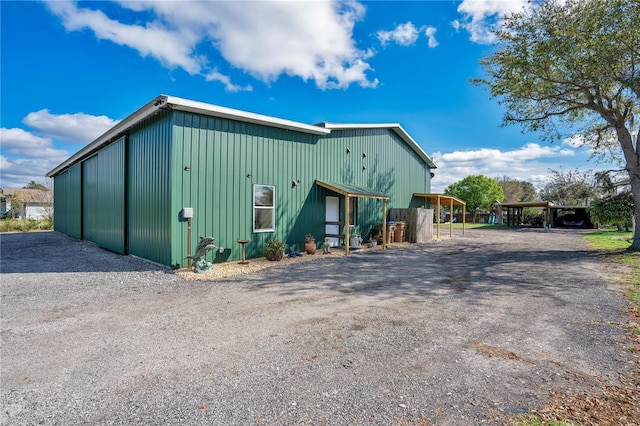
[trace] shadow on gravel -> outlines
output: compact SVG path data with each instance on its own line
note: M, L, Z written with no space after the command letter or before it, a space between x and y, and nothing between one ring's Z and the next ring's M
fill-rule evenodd
M90 242L77 240L56 232L27 232L23 233L6 233L0 234L0 273L6 274L13 273L87 272L107 272L165 270L161 267L139 259L121 255L101 248Z
M384 298L415 296L429 297L452 296L471 305L490 300L498 295L528 295L556 306L564 306L578 287L600 282L592 268L593 253L587 251L546 248L513 251L507 246L469 241L461 245L426 244L408 248L392 248L386 251L371 251L355 254L347 258L337 258L332 261L329 268L325 261L311 262L270 269L259 275L248 279L251 283L248 291L259 291L270 289L282 295L293 295L322 288L342 293L368 295Z

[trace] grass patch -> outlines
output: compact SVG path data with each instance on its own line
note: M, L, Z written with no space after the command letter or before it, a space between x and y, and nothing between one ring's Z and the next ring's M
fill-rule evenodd
M630 252L626 251L632 243L632 232L619 232L614 229L603 229L587 234L585 237L593 248L603 253L608 259L614 263L621 264L629 269L619 276L619 283L628 285L629 287L626 293L627 298L634 304L636 309L640 309L640 252Z
M497 225L490 224L474 223L466 223L465 225L465 229L497 229L500 227ZM462 229L463 225L462 223L454 223L453 226L454 229ZM446 223L440 223L440 227L449 227L449 223L448 222Z
M620 232L613 228L603 228L605 229L600 229L585 235L585 239L589 241L593 248L597 250L616 250L627 249L631 244L632 236L632 232Z
M6 218L4 219L0 219L0 232L22 232L44 230L53 230L53 224L51 220L43 219L38 220L34 219L22 219Z

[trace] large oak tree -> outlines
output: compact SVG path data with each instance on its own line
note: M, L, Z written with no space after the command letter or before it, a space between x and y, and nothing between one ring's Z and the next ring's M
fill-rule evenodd
M486 85L494 98L507 108L503 124L519 124L529 131L541 131L553 140L563 137L564 129L583 135L583 141L597 153L621 152L625 168L629 176L633 196L635 229L631 249L640 251L640 149L638 124L635 120L640 111L640 2L636 0L549 0L534 2L529 9L504 17L504 27L496 32L498 40L495 52L480 61L488 77L474 80L477 84Z

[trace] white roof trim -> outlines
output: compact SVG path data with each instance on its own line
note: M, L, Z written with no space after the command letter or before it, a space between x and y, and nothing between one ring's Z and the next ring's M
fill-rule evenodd
M155 114L161 109L168 107L172 109L197 113L205 115L231 119L239 121L269 126L289 130L318 135L330 134L331 130L318 126L310 125L293 121L228 108L166 95L160 95L155 98L120 122L98 138L84 147L62 163L47 173L48 178L59 173L117 139L138 123Z
M321 123L317 125L310 125L298 122L219 106L166 95L159 95L139 109L128 116L102 135L47 173L46 176L51 177L56 175L93 154L103 147L122 137L128 130L149 117L157 114L159 110L167 108L210 116L218 117L305 133L319 135L331 134L331 130L354 129L390 129L394 131L432 168L438 168L436 164L401 126L397 123L361 124L347 124Z
M335 130L364 129L391 129L417 153L431 168L438 168L438 165L428 155L399 123L374 123L368 124L346 123L325 123L327 122L318 124L328 129Z
M238 110L200 102L170 96L166 96L166 102L172 109L197 113L205 115L231 119L239 121L296 131L320 135L330 134L330 130L318 126L306 124L284 119Z
M150 116L156 113L163 104L166 97L159 96L148 103L124 119L98 138L84 147L46 174L47 177L51 177L57 174L81 160L87 157L102 147L107 145L112 142L121 135L136 124Z

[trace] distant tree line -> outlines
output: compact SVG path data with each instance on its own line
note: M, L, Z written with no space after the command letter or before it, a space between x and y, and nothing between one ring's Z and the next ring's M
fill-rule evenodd
M512 203L521 202L548 201L559 206L581 206L588 207L595 222L607 225L617 226L619 230L627 230L631 227L634 210L633 196L629 188L629 181L617 170L602 171L558 170L550 169L547 183L538 192L532 183L507 176L498 177L493 179L483 175L469 176L448 186L445 190L445 194L455 196L466 203L468 211L473 214L473 219L475 223L479 212L490 210L493 203L498 202ZM524 208L523 213L523 222L532 222L542 214L537 208Z

